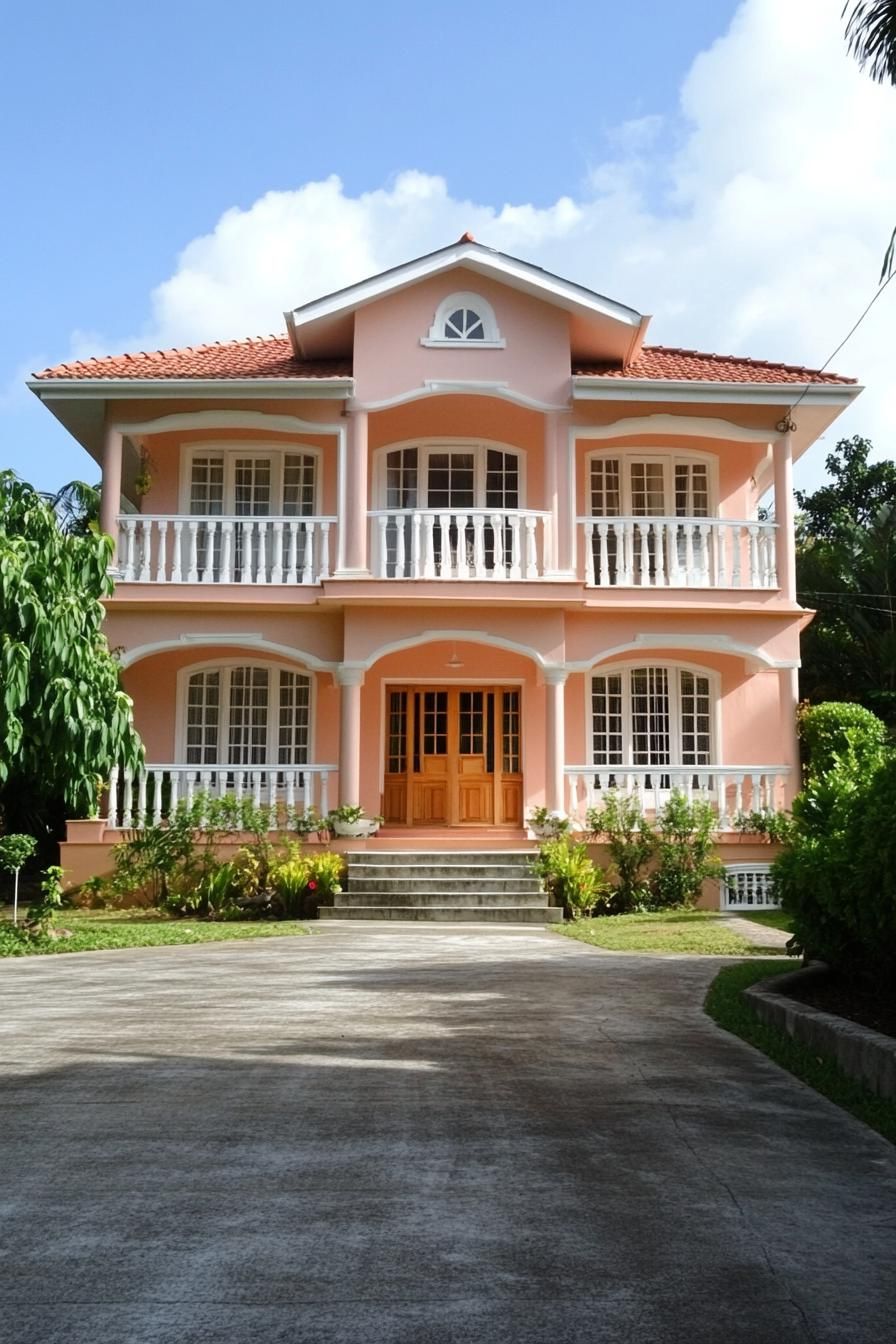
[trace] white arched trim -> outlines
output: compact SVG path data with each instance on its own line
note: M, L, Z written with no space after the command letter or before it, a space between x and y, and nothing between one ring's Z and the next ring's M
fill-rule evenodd
M209 409L198 411L177 413L137 422L117 422L111 427L127 435L164 433L201 429L261 429L279 433L294 434L298 432L304 434L343 435L344 425L304 420L296 416L244 410Z
M594 658L568 663L567 667L572 671L587 672L609 660L623 654L641 654L651 652L686 650L719 654L743 658L749 671L796 667L800 664L795 660L776 660L761 648L737 641L726 635L671 633L639 634L633 640L600 651Z
M575 439L607 439L648 434L709 438L769 445L778 435L773 429L750 428L722 419L664 413L620 419L606 425L573 425L569 431Z
M379 401L359 401L353 404L356 409L375 411L389 409L415 401L435 396L458 395L493 397L541 413L570 410L568 404L546 403L515 390L505 382L488 380L430 379L424 381L422 387L410 389Z
M481 631L460 629L429 630L382 645L372 652L367 659L349 665L368 671L376 662L388 655L435 642L470 643L503 650L518 654L529 659L542 669L546 666L546 660L539 651L516 641Z
M263 653L288 662L291 670L296 670L296 664L310 670L332 672L338 666L336 662L320 659L304 650L266 640L261 634L220 632L205 634L184 634L176 638L149 643L127 651L120 656L121 668L127 668L155 654L192 648L211 648L225 646L231 648L243 648L259 653Z
M464 348L481 349L505 348L506 342L499 331L494 310L489 302L477 293L466 291L451 293L439 304L431 327L427 336L421 338L421 345L428 347L455 347L461 344ZM481 328L481 337L472 337L465 335L460 331L456 334L447 334L447 326L453 314L458 311L476 321L477 329Z

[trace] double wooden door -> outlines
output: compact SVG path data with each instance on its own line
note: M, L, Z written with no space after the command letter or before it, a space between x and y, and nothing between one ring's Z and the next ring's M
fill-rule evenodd
M386 691L386 749L383 810L387 823L413 825L492 825L519 826L522 822L521 723L521 693L518 687L488 686L387 686Z

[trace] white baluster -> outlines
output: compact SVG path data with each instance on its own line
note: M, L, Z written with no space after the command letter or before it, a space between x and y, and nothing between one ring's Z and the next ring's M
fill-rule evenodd
M586 586L595 586L595 576L594 553L593 545L595 524L587 519L584 524L584 548L585 580Z
M665 551L668 528L665 522L657 521L652 524L654 540L654 564L655 568L654 581L656 587L666 587L665 568Z
M164 772L159 770L152 770L151 775L152 783L153 787L152 792L152 821L154 826L158 826L162 819L162 792Z
M484 515L476 514L473 518L473 528L474 570L476 579L483 579L487 577L485 546L484 538L485 522Z
M321 538L320 545L319 568L318 580L322 581L329 578L330 572L330 556L329 543L330 525L329 521L325 521L320 524L320 530Z
M700 523L698 527L699 534L700 560L699 581L702 586L710 586L710 549L709 542L711 523Z
M159 520L158 527L159 535L155 576L155 582L167 582L167 556L168 520Z
M267 560L268 525L267 521L258 521L256 525L258 532L258 563L256 573L256 583L265 584L269 582Z
M117 828L118 824L118 785L120 773L120 768L116 765L111 768L108 784L108 806L106 822L108 827Z
M621 583L625 586L632 586L633 580L634 523L626 522L614 525L618 537L621 529L622 576Z
M685 548L685 586L693 586L697 577L695 573L694 542L694 524L686 523L681 526L684 532Z
M510 580L519 580L522 576L520 549L520 517L513 514L510 519L510 537L511 545L510 568Z
M743 530L740 526L733 530L731 539L732 545L731 586L735 588L741 588L741 566L743 535Z
M188 525L189 529L189 556L187 581L195 584L198 580L198 536L199 522L195 519L191 519Z
M285 773L285 803L288 810L293 810L295 807L296 797L295 793L296 779L296 770L290 770Z
M388 577L388 543L387 532L392 515L381 515L376 519L378 533L377 562L377 577L382 578ZM400 516L396 515L394 519L396 530L400 527ZM395 577L402 577L396 565Z
M637 531L640 535L640 585L645 586L652 586L650 567L650 553L649 542L650 522L642 522L637 525Z
M734 776L734 804L735 816L744 812L744 804L743 789L744 777L742 773L739 773Z
M537 517L533 515L527 515L525 519L526 539L526 578L531 580L539 577L537 554L536 532L538 521Z
M142 521L141 533L142 544L140 549L141 555L139 578L140 582L149 582L151 575L150 567L151 561L152 537L152 520Z
M283 522L277 518L271 525L272 530L271 547L271 570L270 583L280 585L283 581ZM308 562L308 567L310 570L310 557L306 557ZM308 549L306 536L306 553Z
M329 771L324 770L320 772L320 813L323 817L329 812Z
M410 577L417 579L423 577L423 570L421 562L421 527L422 521L420 513L415 511L412 516L411 551L411 568Z
M169 817L174 815L177 809L177 805L179 800L179 789L181 776L181 772L177 770L172 770L169 775L170 781L169 811L168 813Z
M598 523L599 545L599 577L601 586L609 586L615 581L610 572L608 538L609 524L603 521ZM619 535L614 531L614 535Z
M136 519L132 517L127 516L121 520L124 529L126 538L125 559L123 570L123 579L127 581L133 581L135 576Z
M668 565L670 586L677 587L682 585L682 572L681 567L679 525L677 521L670 520L665 524L669 540Z
M453 561L451 541L451 534L452 514L443 513L438 516L441 535L441 556L438 577L444 580L453 578Z
M186 777L186 803L189 810L192 807L194 801L196 776L194 771L188 771Z
M468 517L464 514L458 514L455 519L455 526L457 534L456 553L456 575L458 579L466 580L472 576L472 557L467 556L467 533Z
M406 577L406 538L405 534L406 524L406 515L401 514L396 517L396 549L395 572L396 577Z
M183 534L183 523L181 519L175 519L173 525L173 536L171 582L182 582L182 556Z
M254 547L254 523L241 521L238 525L240 541L240 580L242 584L248 584L252 582L253 570L252 560Z
M254 770L251 773L252 791L253 803L257 808L261 805L261 770Z
M715 564L715 579L717 588L722 588L726 586L726 568L725 545L729 530L718 523L713 523L713 540Z
M304 536L304 546L302 580L302 585L311 585L314 581L313 567L314 555L314 539L313 524L303 524Z
M504 550L503 517L498 514L492 514L490 519L494 540L494 566L492 578L506 579L507 571Z
M429 579L436 578L434 538L435 515L428 513L423 516L425 533L424 540L424 547L423 578Z
M141 827L146 826L147 816L147 809L146 805L147 795L147 786L148 776L146 770L141 770L139 777L137 807L138 822Z
M204 521L205 549L205 556L202 581L205 585L215 582L215 553L218 525L217 520L209 518Z
M749 547L750 577L750 586L753 588L759 588L759 569L758 546L757 542L758 534L758 527L753 524L748 525Z
M295 585L298 581L298 539L300 524L297 519L290 519L288 524L287 557L285 580L289 585Z
M133 811L133 771L127 767L124 772L124 781L121 825L123 829L132 829L134 824Z

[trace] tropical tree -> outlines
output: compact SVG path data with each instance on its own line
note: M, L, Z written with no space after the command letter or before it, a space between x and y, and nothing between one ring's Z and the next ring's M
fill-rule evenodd
M51 505L9 470L0 472L0 812L5 830L47 834L63 815L86 816L95 813L103 781L114 763L138 765L143 750L132 724L130 699L121 688L119 666L100 630L103 614L102 599L110 596L113 584L107 573L112 541L94 531L81 536L64 532Z
M846 30L848 50L876 82L896 84L896 0L847 0L842 12L844 16L849 12ZM894 228L884 259L880 279L883 283L891 278L896 257L896 228Z
M816 610L816 617L803 636L802 691L813 702L832 700L857 702L874 711L892 725L896 725L896 465L890 461L869 463L870 441L856 437L840 441L825 463L832 480L811 494L796 492L800 513L797 538L797 585L800 602Z
M73 480L54 493L42 493L41 497L47 501L55 512L60 528L64 533L82 536L98 526L100 506L100 486L92 486L80 480Z

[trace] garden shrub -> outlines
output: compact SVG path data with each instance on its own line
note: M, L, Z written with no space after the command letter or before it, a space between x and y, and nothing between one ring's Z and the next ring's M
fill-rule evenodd
M798 716L799 734L806 753L808 773L814 775L826 773L834 766L835 758L851 750L858 767L865 760L874 761L888 738L886 725L870 711L859 705L845 702L825 702L820 704L802 707Z
M605 901L609 886L601 869L597 869L588 855L585 842L575 842L562 836L543 841L539 848L538 854L532 863L532 869L542 880L546 888L571 919L576 920L591 914L597 905Z
M650 888L646 877L647 867L656 851L657 837L642 811L640 800L637 796L612 791L605 794L601 808L590 808L586 815L587 826L595 841L605 837L611 856L616 883L608 898L608 912L618 914L647 908L650 901Z
M725 867L713 852L716 817L711 804L701 799L689 800L678 789L673 791L659 813L655 823L657 866L650 878L651 908L693 907L700 897L704 880L708 878L723 879Z

